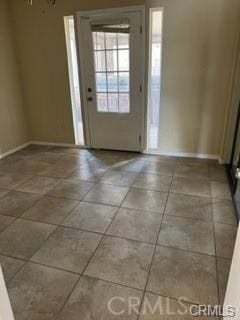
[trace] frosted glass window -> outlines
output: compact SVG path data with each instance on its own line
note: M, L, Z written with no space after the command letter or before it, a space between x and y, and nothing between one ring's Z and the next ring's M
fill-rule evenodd
M97 110L100 112L107 112L130 113L130 77L129 36L129 25L107 25L105 26L93 26L92 34L94 54L95 76L97 100Z

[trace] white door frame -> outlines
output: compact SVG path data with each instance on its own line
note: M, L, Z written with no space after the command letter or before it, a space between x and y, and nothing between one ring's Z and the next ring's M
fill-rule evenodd
M75 21L76 33L77 37L76 38L78 54L78 60L80 80L80 88L82 104L82 109L84 125L85 140L85 144L87 147L91 147L90 133L89 120L89 116L87 100L87 86L84 75L84 70L83 65L84 63L81 58L84 56L83 47L81 44L84 43L82 37L81 31L77 27L80 23L80 19L85 16L105 15L114 14L118 14L137 11L142 13L142 40L143 44L142 57L143 64L142 77L141 81L142 83L142 90L141 113L142 117L141 122L141 147L140 151L143 151L145 148L146 135L145 128L147 109L146 100L146 87L145 83L146 71L146 55L145 24L145 6L140 6L134 6L124 7L105 9L93 10L81 11L74 15Z

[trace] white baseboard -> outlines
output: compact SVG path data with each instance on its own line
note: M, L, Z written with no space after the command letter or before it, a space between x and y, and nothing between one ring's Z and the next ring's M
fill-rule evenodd
M219 160L219 164L224 165L228 163L228 162L220 157L219 156L218 162Z
M7 151L8 152L0 153L0 159L2 159L18 151L19 151L24 148L30 145L31 143L32 142L28 142L24 144L12 149Z
M30 141L30 144L39 145L44 145L64 147L73 148L88 148L85 146L79 145L67 143L55 143L51 142L35 141Z
M174 152L161 152L157 150L152 150L146 151L146 150L142 153L148 154L179 157L189 157L203 159L208 159L217 160L221 164L226 164L226 162L218 155L204 154L198 153L194 153ZM64 147L75 148L88 148L85 146L67 143L55 143L51 142L35 141L30 141L26 143L8 151L3 153L0 153L0 159L2 159L26 147L32 144L33 145L44 145Z
M176 152L163 152L156 150L151 150L147 151L144 151L144 153L149 154L166 156L183 157L196 158L203 159L218 160L220 164L220 160L222 158L218 155L206 154L198 153L194 153Z

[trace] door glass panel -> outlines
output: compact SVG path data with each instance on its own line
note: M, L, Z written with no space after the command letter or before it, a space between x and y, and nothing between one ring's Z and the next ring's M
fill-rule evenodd
M106 63L104 51L96 51L95 54L95 68L96 72L105 72L106 70Z
M116 93L108 93L108 107L110 112L118 112L118 94Z
M115 112L130 113L130 98L129 100L130 92L130 61L129 43L130 39L129 34L130 31L129 24L124 23L114 25L110 24L92 25L92 34L94 54L95 76L97 96L97 111L102 112Z
M119 71L129 71L129 49L125 50L125 49L123 50L119 50L118 53L118 59L119 67Z
M105 33L106 43L106 49L117 49L117 33Z
M117 93L118 91L118 73L107 73L107 82L108 92L113 92Z
M150 10L150 32L149 37L150 37L149 60L149 73L148 77L149 81L148 100L148 136L147 141L149 150L159 148L159 134L160 112L160 107L161 79L161 66L162 44L162 27L163 15L162 8L155 8Z
M106 73L96 73L96 91L99 92L107 92L107 86Z
M122 92L129 92L129 72L123 72L119 73L119 91Z
M106 112L108 110L107 95L106 93L97 93L97 102L99 110L99 111L104 112Z
M117 52L119 51L115 50L108 50L110 51L106 51L107 68L107 71L111 72L112 71L118 71L118 61Z
M75 143L79 145L84 145L85 143L84 138L83 127L82 108L80 92L80 84L79 79L77 55L76 40L74 24L74 16L69 16L64 18L65 26L66 43L68 63L69 77L70 90L72 107L73 122L75 139Z
M105 50L105 37L104 33L98 32L93 32L94 46L94 50Z

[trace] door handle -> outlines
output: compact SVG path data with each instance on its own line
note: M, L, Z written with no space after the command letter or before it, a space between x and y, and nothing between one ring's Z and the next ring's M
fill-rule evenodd
M240 179L240 168L237 168L235 172L235 177L236 179Z
M87 100L88 101L90 102L94 100L93 99L92 97L88 97Z

